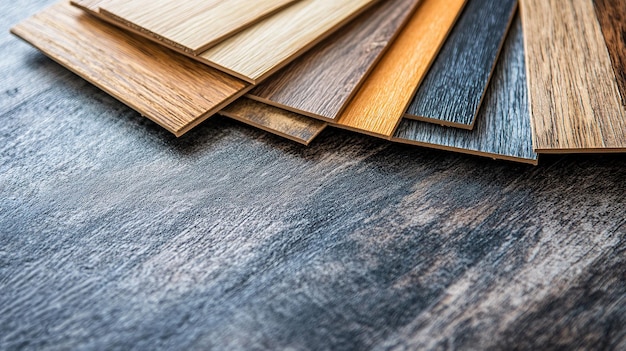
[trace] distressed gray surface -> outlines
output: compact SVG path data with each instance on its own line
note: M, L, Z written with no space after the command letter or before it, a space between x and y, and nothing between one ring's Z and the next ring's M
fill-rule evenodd
M443 124L465 129L472 129L490 77L514 12L517 7L517 0L469 0L457 23L425 78L408 108L406 113L407 117L437 124Z
M622 156L547 157L538 168L400 145L335 130L327 131L308 149L222 118L213 119L179 140L7 34L9 25L43 7L43 2L0 3L1 28L0 127L0 349L173 350L224 349L490 349L626 349L626 194L626 157Z
M524 56L523 35L519 16L516 16L511 29L506 39L500 59L494 70L494 76L485 94L485 100L478 114L476 125L473 131L442 126L420 121L403 119L392 140L401 142L451 150L490 157L530 163L537 163L537 154L533 151L528 98L528 94Z

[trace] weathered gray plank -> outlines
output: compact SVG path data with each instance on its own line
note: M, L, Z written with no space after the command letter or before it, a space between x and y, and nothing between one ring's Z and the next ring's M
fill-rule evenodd
M484 101L478 115L475 128L471 131L437 125L420 121L404 119L393 138L394 141L450 150L496 158L537 164L537 156L532 147L532 135L528 105L528 90L526 84L526 75L524 58L523 35L519 16L517 16L505 43L502 54L494 72L494 76L486 92Z
M469 0L463 13L417 92L404 117L418 120L465 129L472 129L490 78L512 18L517 6L517 0Z

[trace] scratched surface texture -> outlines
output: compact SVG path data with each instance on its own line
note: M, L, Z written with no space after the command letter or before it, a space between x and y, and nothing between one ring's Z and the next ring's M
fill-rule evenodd
M29 0L16 5L0 2L0 71L0 292L0 350L240 350L259 350L562 349L626 349L626 159L624 155L546 156L538 168L402 145L329 128L308 148L219 116L178 139L8 34L8 27L52 2Z

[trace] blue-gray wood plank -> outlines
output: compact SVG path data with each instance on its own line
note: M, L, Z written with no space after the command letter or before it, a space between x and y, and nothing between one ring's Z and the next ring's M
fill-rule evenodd
M472 129L487 86L517 5L517 0L469 0L462 14L417 92L406 113L405 117L418 120L465 129Z
M394 141L444 149L496 158L536 164L538 158L532 147L532 134L528 102L528 94L524 55L523 36L520 19L517 15L504 45L503 52L494 71L494 76L486 92L484 102L478 113L477 122L474 130L467 130L438 125L417 120L403 119L393 138Z

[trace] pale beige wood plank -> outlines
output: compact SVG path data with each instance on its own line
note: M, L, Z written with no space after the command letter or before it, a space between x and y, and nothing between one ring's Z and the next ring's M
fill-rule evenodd
M222 42L198 56L208 64L256 84L300 55L378 0L354 0L348 1L326 0L302 0L257 24Z
M466 0L423 0L417 11L359 90L353 99L339 117L336 126L369 134L390 138L393 134L420 84L464 6Z
M124 24L146 33L175 47L197 54L253 24L264 19L268 16L299 0L190 0L186 1L170 0L110 0L100 4L100 12Z
M176 135L180 136L246 92L251 85L236 78L141 38L127 33L86 14L63 1L12 27L12 32L42 51L53 59Z
M611 152L626 151L626 113L624 109L608 51L591 0L521 0L521 9L525 35L526 54L533 133L533 144L536 151L542 153L587 152Z

